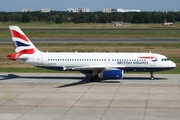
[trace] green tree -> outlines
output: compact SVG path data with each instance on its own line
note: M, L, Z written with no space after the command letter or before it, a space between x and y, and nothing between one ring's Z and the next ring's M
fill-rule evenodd
M76 13L73 17L73 21L75 24L80 23L82 23L82 21L81 17L79 13Z
M23 13L22 16L22 22L30 22L31 20L31 16L27 13Z
M132 19L132 23L143 23L143 18L141 14L142 13L138 13L134 15Z
M123 19L121 13L114 13L116 14L112 14L111 22L112 21L122 21Z
M10 14L9 16L6 12L3 16L3 21L5 22L9 22L10 20Z
M57 17L56 18L55 23L58 24L59 24L63 23L62 19L63 18L59 16Z
M78 14L77 14L73 16L73 19L72 19L75 24L80 23L80 18Z
M169 15L165 15L164 18L165 20L166 18L167 22L175 22L175 16L171 14L167 14Z
M133 17L133 13L124 13L122 14L123 18L123 22L129 22L130 23Z
M111 21L109 17L109 14L102 14L100 17L100 23L110 23Z
M161 14L154 14L152 20L153 23L163 23L164 21L164 20Z
M21 14L14 13L12 14L11 15L11 21L14 22L21 22L22 16Z

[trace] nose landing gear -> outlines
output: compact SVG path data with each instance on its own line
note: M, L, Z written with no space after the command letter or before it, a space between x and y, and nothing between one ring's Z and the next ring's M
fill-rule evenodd
M150 73L150 79L153 80L154 80L154 76L152 70Z

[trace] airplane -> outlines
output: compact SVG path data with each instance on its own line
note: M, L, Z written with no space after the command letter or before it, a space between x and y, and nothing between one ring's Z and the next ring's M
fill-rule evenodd
M12 60L26 64L32 65L37 67L61 71L79 71L84 74L91 73L90 81L95 82L96 80L101 78L106 79L119 79L123 78L124 71L125 72L133 71L142 72L150 72L150 79L153 80L154 78L153 72L160 71L168 70L172 69L176 67L176 65L173 61L169 60L166 56L159 54L148 52L150 53L127 53L129 52L123 53L111 53L101 52L103 53L93 52L43 52L37 49L34 45L18 26L9 26L12 37L12 40L14 44L15 49L15 53L11 54L10 54L6 57L11 60Z
M167 19L164 20L164 25L167 26L173 25L173 23L171 22L167 22Z
M164 25L167 26L173 25L173 23L171 22L165 22Z

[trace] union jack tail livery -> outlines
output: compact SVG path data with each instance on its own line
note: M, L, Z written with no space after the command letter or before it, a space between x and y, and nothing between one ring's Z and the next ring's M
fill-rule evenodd
M37 50L38 52L38 50L28 38L22 31L18 26L10 26L9 29L10 27L11 36L12 34L12 39L14 44L15 50L16 53L14 54L9 54L7 57L12 60L16 60L16 59L21 57L21 56L25 54L26 55L34 54Z

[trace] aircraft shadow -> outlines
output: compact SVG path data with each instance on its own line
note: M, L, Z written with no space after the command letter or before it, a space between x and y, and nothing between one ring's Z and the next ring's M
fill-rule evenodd
M87 77L73 77L75 76L71 77L63 76L64 77L60 76L56 77L52 76L20 76L13 74L9 74L7 75L0 75L0 81L4 80L8 80L21 78L28 79L46 79L46 80L50 79L54 79L55 81L55 79L59 80L62 79L66 79L71 80L78 79L89 80L85 78Z
M89 78L87 77L73 77L75 76L71 77L65 77L67 76L63 77L59 76L61 77L55 77L51 76L53 77L49 76L50 77L46 76L20 76L13 74L9 74L7 75L0 75L0 81L7 80L11 80L15 79L14 80L19 78L24 79L22 78L27 79L39 79L50 80L48 79L57 80L55 79L60 80L67 80L65 79L72 80L80 80L80 81L73 83L66 84L61 86L56 87L56 88L65 87L74 86L84 84L90 83Z
M66 80L66 79L74 81L72 80L80 80L78 81L74 82L62 85L63 86L58 86L55 88L60 88L74 86L90 83L91 83L90 80L90 75L86 75L85 77L79 77L71 76L73 77L64 76L66 77L58 76L60 77L48 76L20 76L13 74L10 74L6 75L0 75L0 81L7 80L11 80L20 78L23 79L21 78L28 79L42 79L46 80L51 79L55 80L55 79L59 80L63 79L61 80ZM123 80L150 80L150 78L148 77L124 77ZM111 80L103 79L99 79L95 82L108 83L120 83L120 81L118 80ZM168 78L156 78L153 80L165 80Z
M150 77L123 77L123 80L151 80ZM154 80L166 80L168 78L155 77Z

